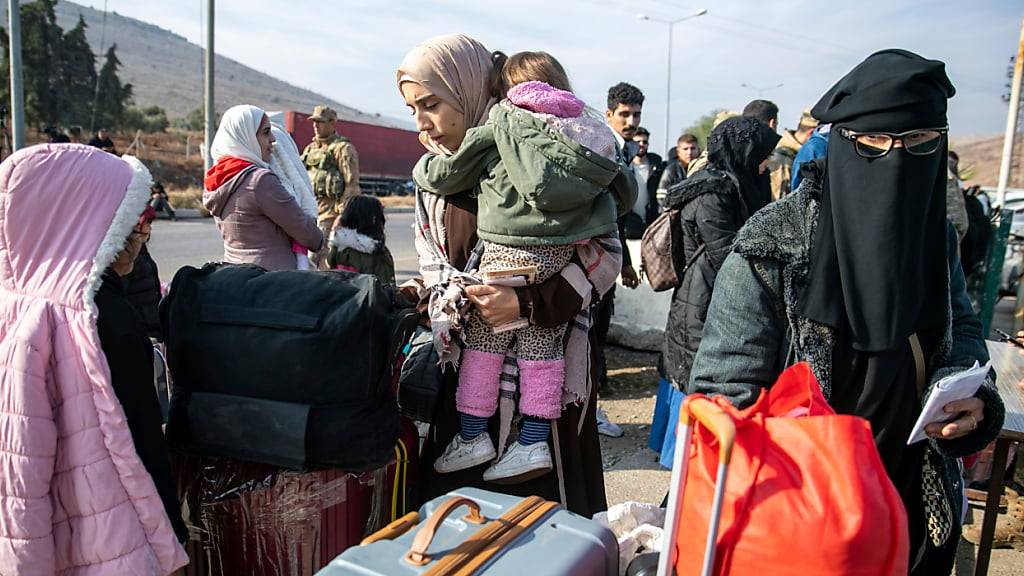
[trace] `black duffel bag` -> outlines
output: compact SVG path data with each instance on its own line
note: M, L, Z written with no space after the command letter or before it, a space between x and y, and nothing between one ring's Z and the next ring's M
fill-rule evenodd
M201 269L186 266L177 272L169 292L159 308L173 386L167 431L171 449L197 455L229 458L298 469L326 466L358 471L377 469L390 460L398 433L399 414L391 384L392 369L400 346L415 327L415 309L397 306L392 290L383 288L374 276L341 272L270 272L253 265L207 264Z

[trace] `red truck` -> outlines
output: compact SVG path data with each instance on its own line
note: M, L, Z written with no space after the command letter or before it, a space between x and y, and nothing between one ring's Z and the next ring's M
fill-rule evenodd
M359 155L360 185L364 193L371 193L382 196L409 193L412 189L408 186L413 166L425 151L419 142L417 132L409 130L338 119L335 123L337 133L349 139L355 147ZM300 152L313 140L314 130L308 114L288 111L283 113L283 125L292 136Z

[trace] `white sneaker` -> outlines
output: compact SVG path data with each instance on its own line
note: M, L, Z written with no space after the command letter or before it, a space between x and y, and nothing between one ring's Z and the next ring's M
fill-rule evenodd
M462 439L461 434L457 433L442 455L434 463L434 470L439 473L449 473L474 467L488 462L494 459L496 455L495 449L487 432L483 432L473 440L467 442Z
M598 407L596 411L598 433L602 435L615 438L621 437L625 434L621 427L609 420L605 412Z
M503 484L516 484L545 474L553 469L551 454L546 442L539 442L531 445L525 446L516 441L508 449L503 456L483 473L483 480Z

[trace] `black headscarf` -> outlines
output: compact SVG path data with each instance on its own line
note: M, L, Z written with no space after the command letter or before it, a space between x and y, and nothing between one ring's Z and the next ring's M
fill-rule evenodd
M899 349L914 332L941 327L948 318L948 268L946 250L946 209L945 205L946 141L929 156L914 156L897 147L882 158L868 159L858 156L853 143L841 136L839 130L899 132L914 129L946 126L946 100L955 93L942 64L903 50L886 50L871 55L837 83L811 111L823 123L833 124L822 187L822 204L812 251L809 282L798 307L801 315L838 329L843 340L856 351L875 352Z
M760 120L748 117L734 117L725 120L716 127L709 136L707 144L709 166L731 175L739 185L739 190L748 210L748 216L768 204L771 199L770 175L767 171L763 174L758 173L759 164L769 157L781 137Z

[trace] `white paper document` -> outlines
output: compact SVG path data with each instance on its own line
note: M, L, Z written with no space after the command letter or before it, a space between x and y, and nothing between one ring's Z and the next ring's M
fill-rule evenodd
M953 422L961 413L946 413L943 408L947 404L954 401L973 397L984 381L990 369L990 362L980 367L976 361L972 368L946 377L939 381L932 390L930 395L912 431L907 443L909 445L928 438L925 431L925 425L935 422Z

